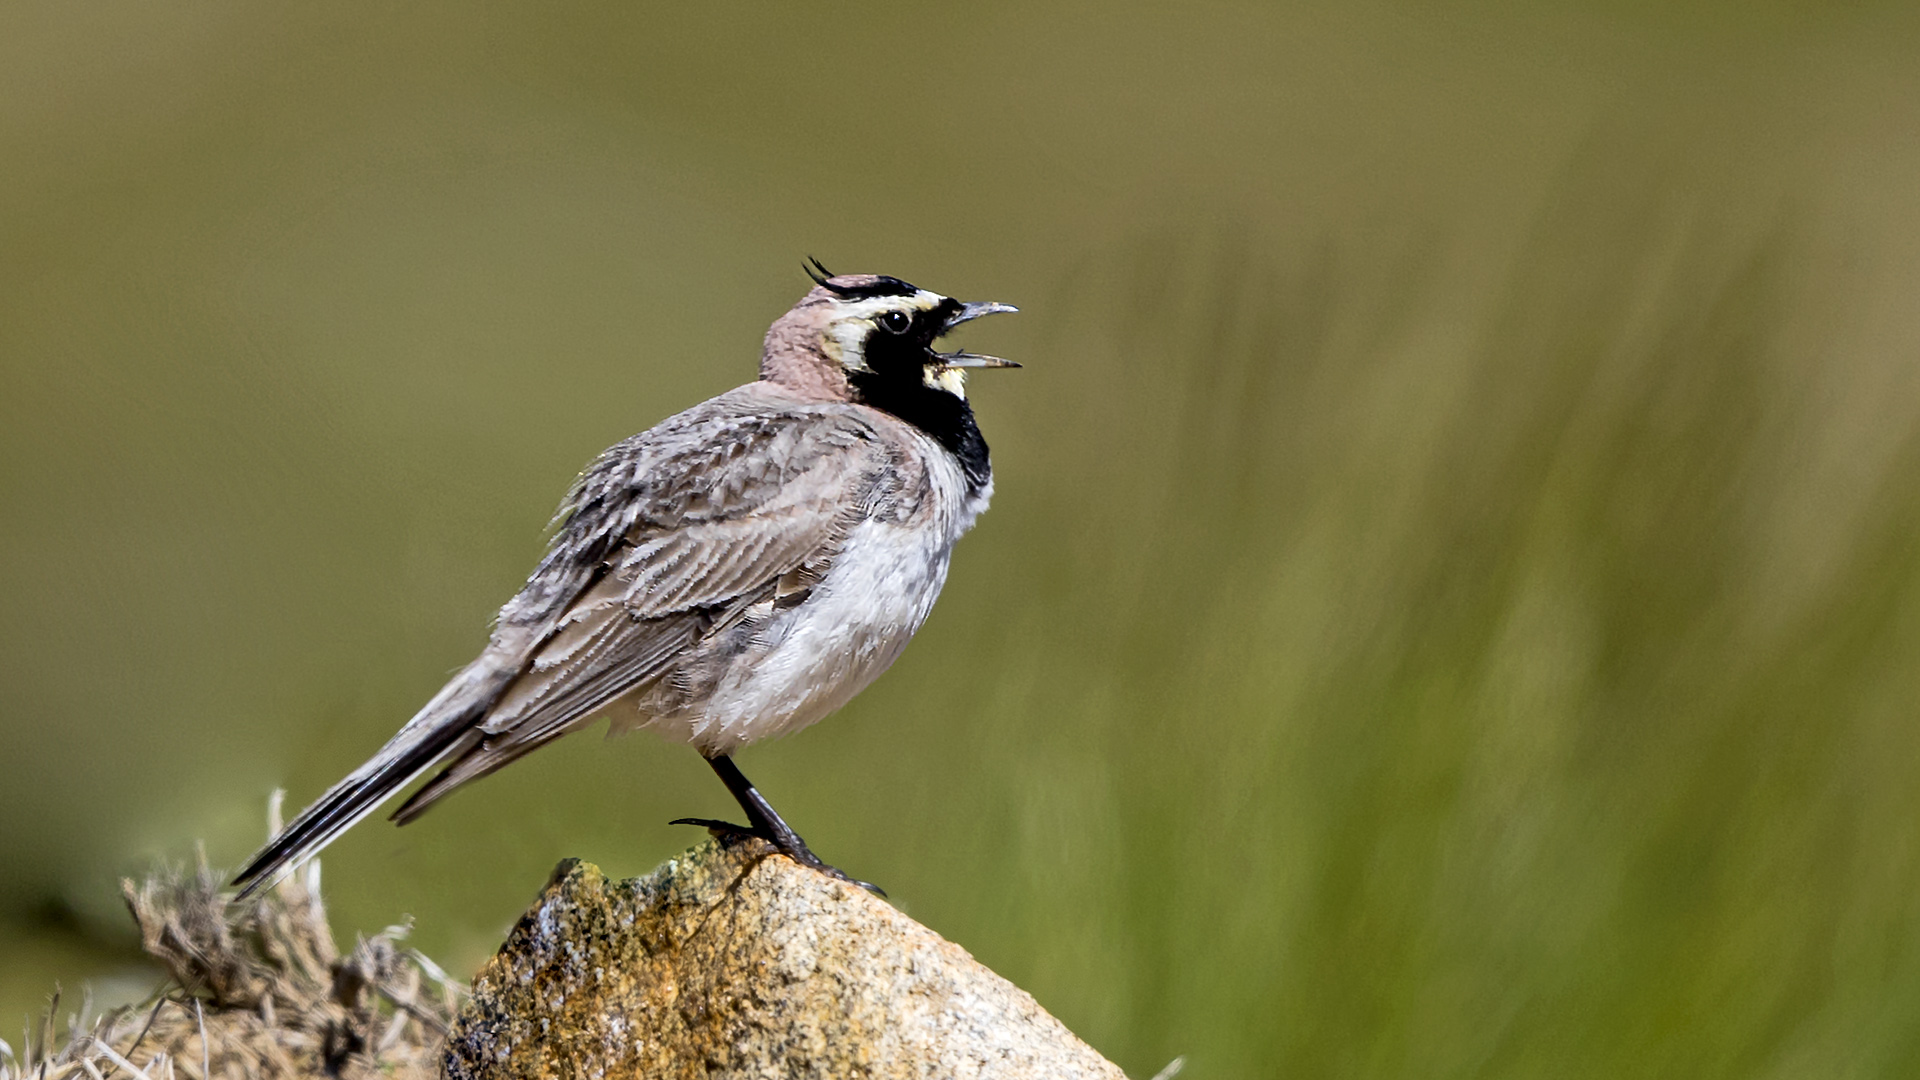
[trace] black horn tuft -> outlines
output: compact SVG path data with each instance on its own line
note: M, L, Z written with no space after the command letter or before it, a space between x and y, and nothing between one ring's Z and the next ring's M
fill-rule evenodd
M810 279L820 286L842 298L857 299L884 296L912 296L917 290L916 286L895 277L884 275L876 276L870 281L854 285L841 285L830 280L834 275L816 258L810 257L803 267Z
M833 274L816 258L809 256L807 262L803 264L803 269L816 284L836 292L841 292L840 288L828 283Z

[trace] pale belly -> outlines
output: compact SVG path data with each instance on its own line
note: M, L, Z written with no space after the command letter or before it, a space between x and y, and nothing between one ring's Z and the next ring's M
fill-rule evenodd
M927 617L944 583L954 538L870 520L855 527L837 560L801 605L775 613L705 662L714 665L711 693L681 700L664 684L631 703L638 715L621 726L645 725L670 739L689 743L708 756L730 753L747 744L798 730L835 711L890 667Z

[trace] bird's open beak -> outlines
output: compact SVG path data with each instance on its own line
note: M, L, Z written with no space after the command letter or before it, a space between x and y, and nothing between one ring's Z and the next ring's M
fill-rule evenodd
M971 302L963 304L962 309L947 320L945 329L949 331L961 324L987 315L999 313L1017 313L1018 308L1012 305L994 302Z
M952 353L935 353L946 367L959 368L1020 368L1021 364L1001 358L961 351ZM1019 309L1012 305L994 302L970 302L964 304L961 310L948 319L942 333L950 332L959 325L987 315L999 313L1016 313Z
M1023 366L1019 363L1001 358L968 352L936 353L943 365L954 368L1019 368Z

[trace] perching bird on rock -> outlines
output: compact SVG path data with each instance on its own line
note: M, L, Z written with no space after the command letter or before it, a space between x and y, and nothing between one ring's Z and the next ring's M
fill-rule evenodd
M815 856L730 760L739 747L812 724L848 701L890 666L926 618L943 585L953 545L986 507L993 488L988 453L963 390L967 369L1019 366L994 357L934 349L936 338L979 316L1017 310L999 303L964 303L884 275L829 276L816 261L813 287L766 335L757 380L710 399L608 449L581 475L563 503L547 553L520 592L502 608L489 644L367 762L325 793L253 857L235 880L246 896L313 854L427 770L441 769L391 816L404 825L445 795L605 713L616 732L645 726L699 750L749 817L749 829L801 864L844 877Z

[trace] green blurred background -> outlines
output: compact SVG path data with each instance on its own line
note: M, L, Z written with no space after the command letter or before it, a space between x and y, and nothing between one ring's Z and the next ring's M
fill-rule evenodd
M1025 309L966 338L1029 366L973 383L1000 486L930 623L894 670L838 716L741 763L821 851L1008 976L1136 1076L1185 1053L1190 1077L1897 1077L1920 1072L1920 15L1911 4L1450 3L839 5L12 3L0 7L0 1024L8 1038L56 980L124 998L148 988L113 882L194 847L231 866L262 838L266 792L285 785L296 808L365 757L481 645L487 618L529 571L566 483L602 446L750 377L763 328L804 290L800 256ZM563 855L636 874L701 837L666 820L732 810L697 755L653 738L582 735L526 760L403 830L370 821L328 850L325 873L341 933L417 916L416 943L460 971L478 964Z

